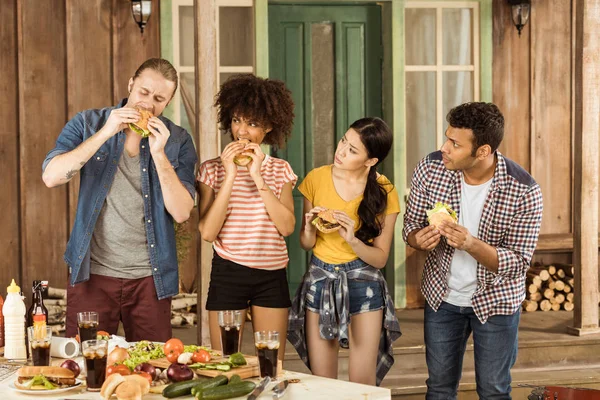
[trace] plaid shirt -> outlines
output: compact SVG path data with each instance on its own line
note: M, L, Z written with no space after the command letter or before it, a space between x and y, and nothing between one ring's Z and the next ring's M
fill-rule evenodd
M525 278L538 238L542 216L543 205L541 189L531 176L520 166L496 152L497 158L496 168L490 190L485 202L477 237L484 242L496 248L499 265L498 272L494 273L478 263L477 268L477 287L472 297L474 311L480 321L484 324L489 317L497 314L510 315L517 311L525 297ZM460 215L461 181L462 171L453 171L446 169L442 161L441 151L437 151L428 155L418 164L412 178L410 194L404 218L403 239L408 243L407 237L413 231L427 226L426 210L433 208L435 202L445 202ZM442 238L440 244L428 254L423 272L421 290L429 304L436 312L448 290L448 280L454 249Z
M376 281L381 284L386 305L384 310L383 327L381 332L377 362L376 377L377 385L379 385L394 363L393 352L393 342L401 336L400 327L386 282L380 270L368 267L365 263L365 268L358 268L346 272L342 270L332 273L311 263L310 267L303 279L302 285L298 289L290 310L287 338L296 349L300 357L310 370L305 330L305 303L306 295L311 285L318 281L325 280L321 297L319 321L320 336L324 339L329 340L338 339L341 348L349 348L348 332L349 312L348 280L358 280Z

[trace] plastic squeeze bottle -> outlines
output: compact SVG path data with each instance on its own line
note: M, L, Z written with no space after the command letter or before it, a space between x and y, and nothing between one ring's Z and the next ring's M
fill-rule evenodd
M5 332L5 348L4 357L9 360L27 361L25 334L25 319L26 307L20 293L20 288L13 279L10 286L7 287L7 294L6 299L2 308L4 318Z

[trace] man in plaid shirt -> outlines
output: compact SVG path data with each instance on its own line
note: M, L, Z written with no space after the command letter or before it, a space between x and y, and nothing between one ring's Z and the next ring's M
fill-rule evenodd
M525 278L538 239L543 207L540 187L524 169L498 152L504 131L504 118L496 105L489 103L466 103L453 108L447 116L446 140L440 151L429 154L417 166L412 178L410 194L404 220L403 237L407 244L416 249L429 252L422 277L422 291L426 299L425 328L426 359L429 373L426 400L455 399L462 370L462 362L468 338L473 333L476 380L478 396L483 399L510 399L511 385L510 370L516 359L518 347L517 337L521 303L525 296ZM438 201L448 205L458 214L458 223L444 221L438 226L428 225L426 211L433 208Z

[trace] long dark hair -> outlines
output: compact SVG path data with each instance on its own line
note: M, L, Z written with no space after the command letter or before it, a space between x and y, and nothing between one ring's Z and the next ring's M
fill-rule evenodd
M360 240L366 244L371 245L370 241L380 235L382 230L382 224L378 217L384 213L387 205L387 194L391 191L391 187L385 187L377 181L377 167L387 156L391 148L393 140L393 135L389 127L382 119L374 117L366 117L356 121L349 127L359 134L361 140L367 151L369 158L378 158L377 164L370 167L362 201L358 207L359 229L354 235Z

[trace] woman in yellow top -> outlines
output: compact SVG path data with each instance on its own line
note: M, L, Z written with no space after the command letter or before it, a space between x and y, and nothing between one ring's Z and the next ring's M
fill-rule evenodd
M314 375L337 378L339 347L350 347L349 381L367 384L379 384L393 363L392 342L400 336L399 326L381 269L387 264L396 220L400 210L397 191L386 177L377 173L377 167L386 157L392 147L392 133L384 121L378 118L363 118L353 123L338 144L333 164L314 169L306 177L298 188L304 196L304 217L300 237L301 246L307 251L312 250L311 264L294 299L289 319L288 338ZM326 233L319 231L314 223L318 213L325 210L333 210L333 214L341 226L337 231Z

